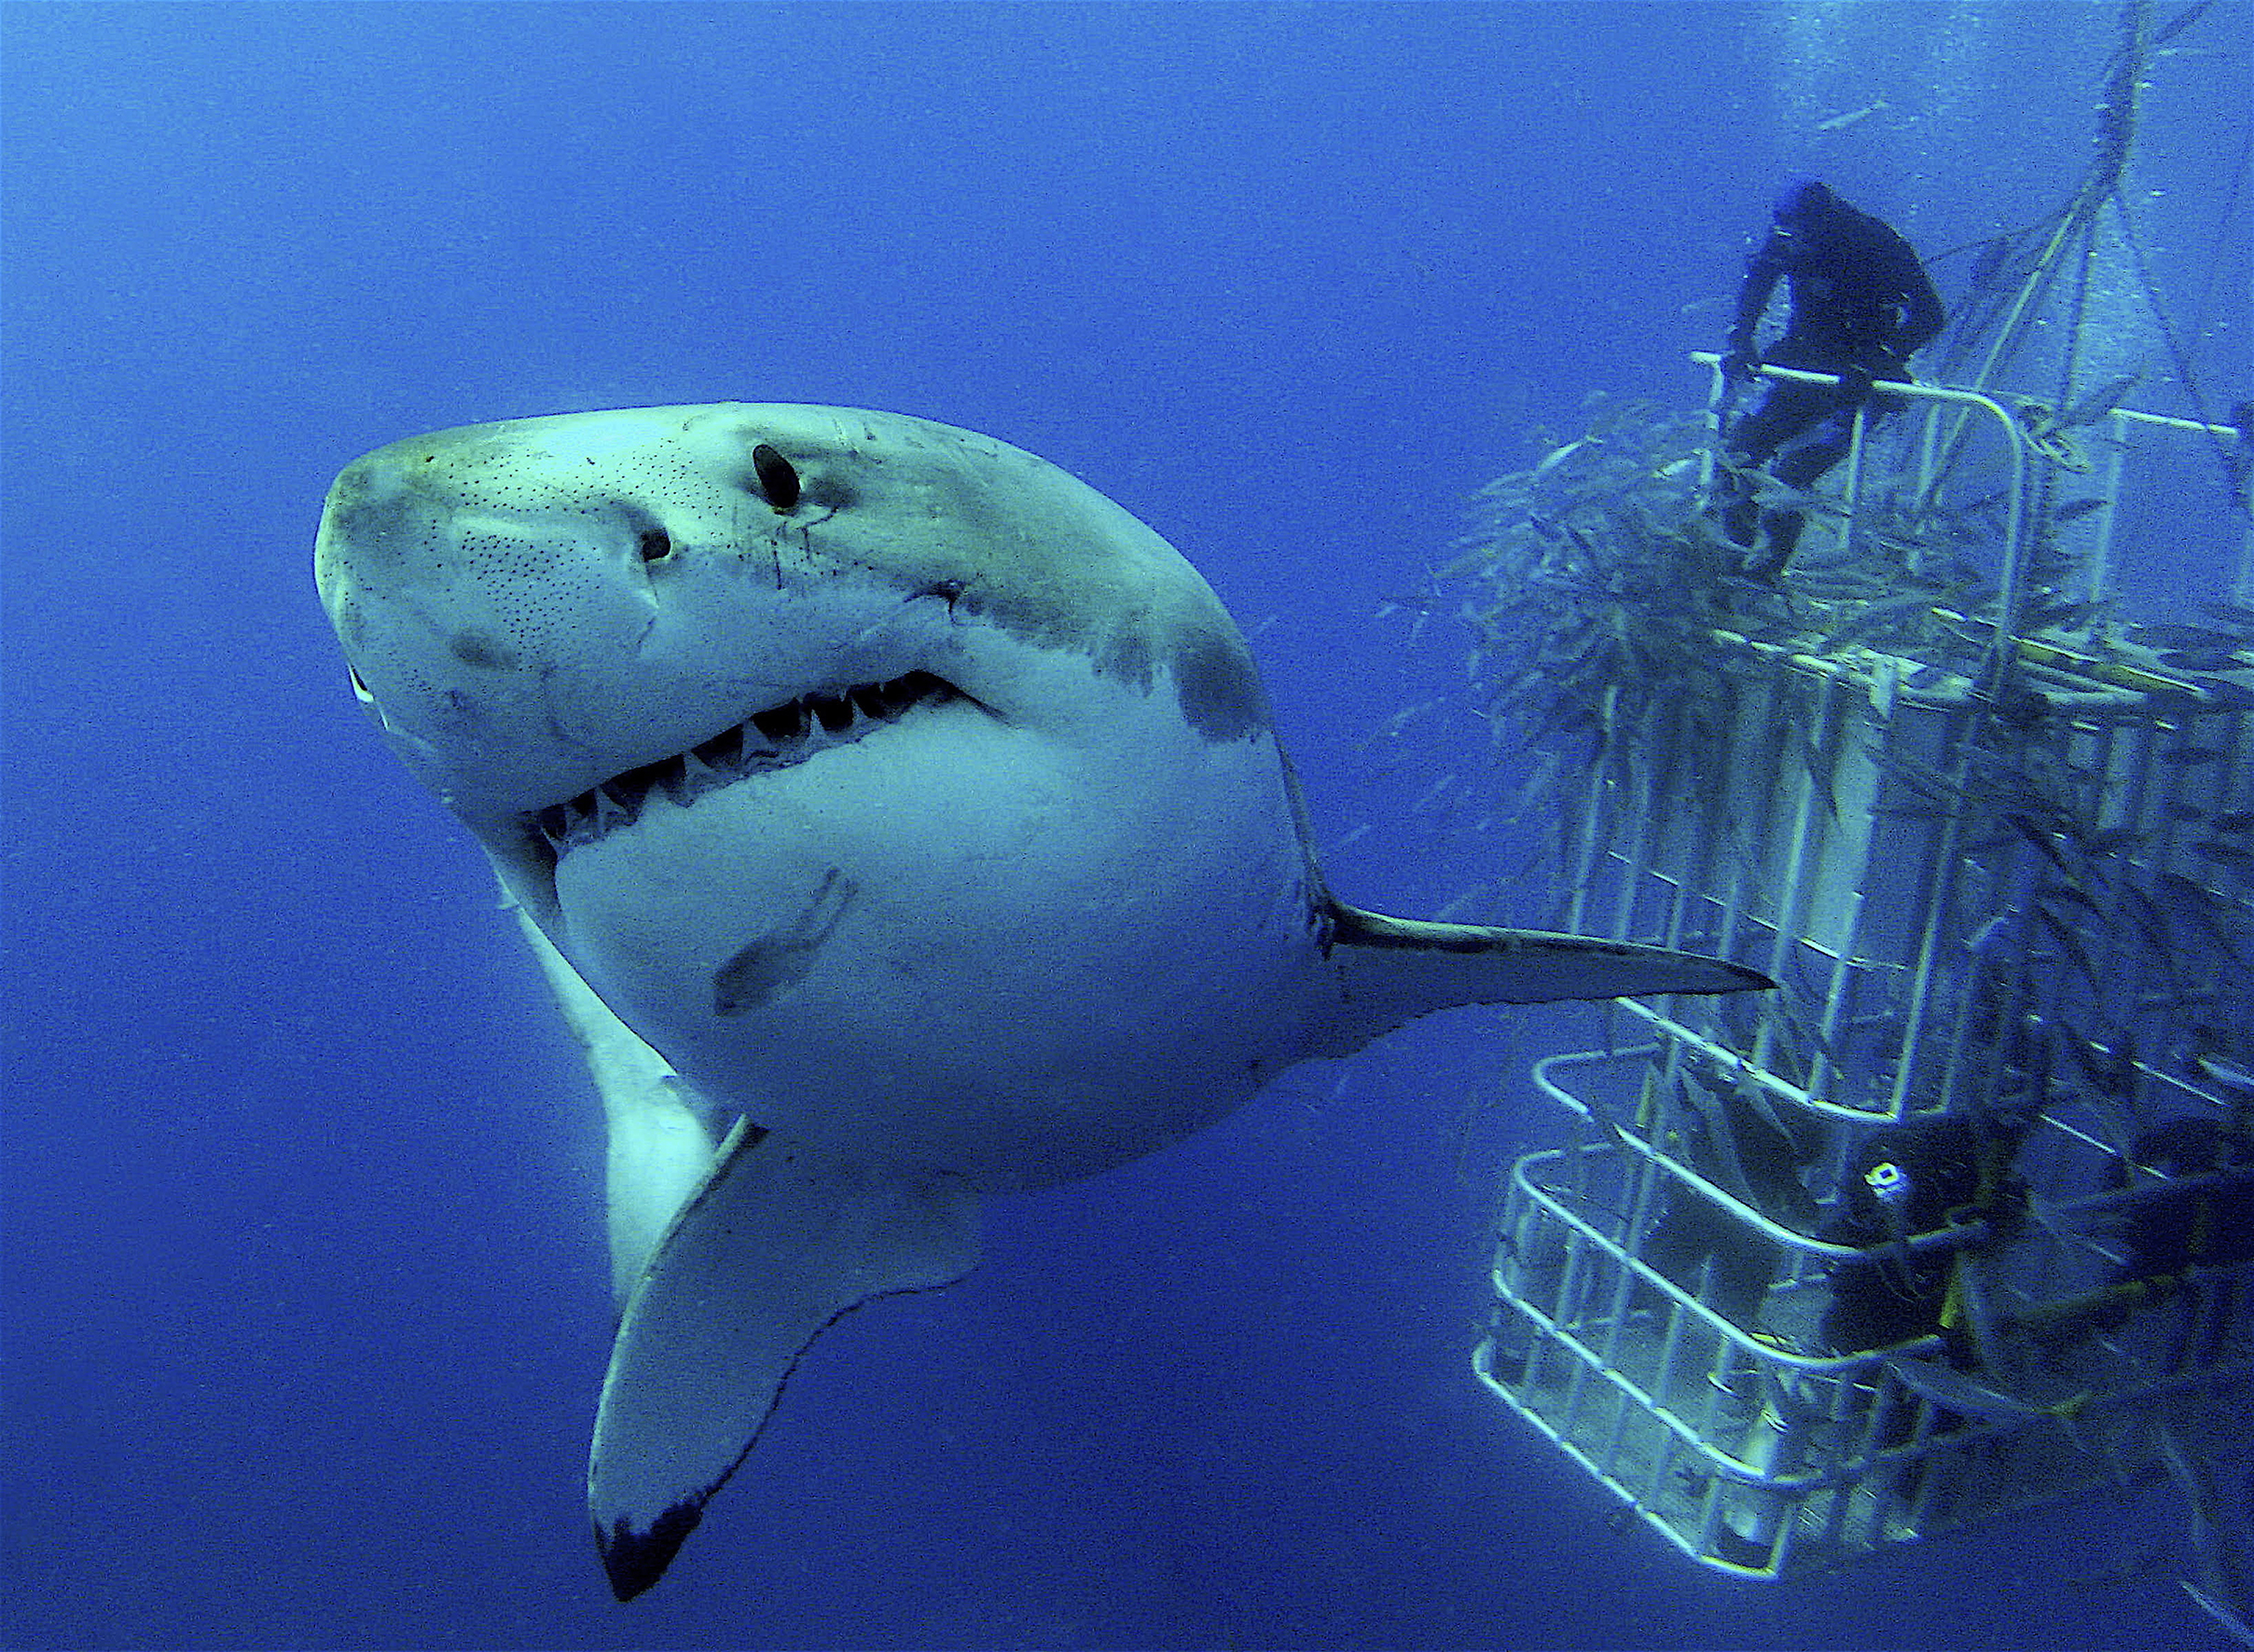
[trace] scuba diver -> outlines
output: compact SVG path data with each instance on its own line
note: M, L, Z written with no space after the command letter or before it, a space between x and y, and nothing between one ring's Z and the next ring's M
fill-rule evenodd
M1836 1356L1879 1350L1942 1330L1957 1254L1949 1249L1911 1253L1905 1244L1911 1236L1945 1226L1957 1213L1979 1204L1984 1145L1973 1125L1959 1117L1945 1117L1882 1130L1864 1142L1848 1163L1839 1208L1818 1232L1827 1242L1860 1246L1866 1254L1832 1265L1832 1296L1821 1319L1818 1341L1826 1351Z
M1806 490L1846 453L1856 410L1869 400L1875 379L1909 379L1908 358L1941 331L1947 315L1915 252L1892 227L1839 200L1822 183L1805 178L1789 185L1776 202L1772 230L1748 265L1722 370L1734 384L1750 380L1764 364L1839 376L1837 386L1764 379L1760 400L1726 426L1722 522L1727 537L1749 553L1747 574L1772 580L1790 561L1805 524L1802 512L1760 507L1751 471L1763 467L1791 489ZM1765 353L1756 350L1755 330L1779 279L1787 281L1790 307L1786 331ZM1882 417L1891 406L1879 401L1868 417Z

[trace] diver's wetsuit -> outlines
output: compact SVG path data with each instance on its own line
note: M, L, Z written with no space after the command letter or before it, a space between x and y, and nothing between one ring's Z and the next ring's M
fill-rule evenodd
M1866 1254L1836 1262L1831 1272L1832 1296L1821 1319L1818 1344L1827 1354L1845 1355L1884 1349L1941 1330L1957 1253L1948 1249L1912 1253L1905 1243L1912 1236L1941 1228L1979 1203L1984 1144L1972 1125L1959 1117L1946 1117L1880 1130L1859 1147L1848 1161L1838 1207L1817 1232L1827 1243L1860 1246Z
M1765 465L1779 481L1798 490L1810 487L1846 454L1851 439L1853 415L1874 378L1909 379L1908 356L1939 333L1947 315L1914 249L1890 226L1841 201L1819 183L1805 181L1791 186L1777 201L1774 228L1748 264L1723 369L1734 378L1749 378L1761 363L1842 375L1847 382L1830 387L1763 379L1759 401L1727 427L1727 459L1738 472ZM1773 577L1790 560L1804 525L1798 511L1759 509L1750 479L1734 473L1724 483L1722 523L1731 540L1750 551L1759 529L1766 530L1766 548L1747 570L1758 577ZM1789 282L1790 311L1786 333L1763 356L1755 351L1754 330L1779 279ZM1872 418L1888 409L1883 401L1873 407Z

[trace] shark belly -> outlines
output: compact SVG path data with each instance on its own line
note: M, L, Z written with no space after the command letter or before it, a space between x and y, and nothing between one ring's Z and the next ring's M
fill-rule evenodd
M632 826L565 853L556 868L554 938L609 1004L702 1092L741 1108L760 1125L867 1159L959 1175L983 1190L1032 1188L1088 1174L1177 1139L1233 1108L1297 1052L1318 955L1314 894L1271 737L1214 743L1182 728L1167 697L1088 681L1112 737L1097 750L1039 737L964 700L918 710L914 728L887 729L679 804L656 795Z

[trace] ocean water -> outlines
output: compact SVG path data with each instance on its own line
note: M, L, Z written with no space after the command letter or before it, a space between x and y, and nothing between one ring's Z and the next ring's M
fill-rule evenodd
M859 1313L814 1345L757 1452L656 1591L614 1604L584 1523L585 1439L611 1335L595 1102L470 843L390 758L356 708L310 583L309 546L328 479L360 451L422 429L585 407L744 398L881 406L986 431L1053 459L1145 517L1204 570L1254 640L1343 898L1407 914L1526 916L1491 888L1524 854L1477 828L1500 777L1464 688L1467 637L1430 593L1483 480L1531 459L1596 391L1695 406L1745 252L1780 177L1813 169L1936 255L2042 216L2081 174L2111 6L1805 2L1798 5L11 5L0 9L4 256L5 1081L0 1639L18 1647L795 1647L2158 1646L2209 1643L2146 1504L2077 1506L1790 1586L1733 1583L1680 1561L1497 1405L1471 1377L1495 1175L1556 1130L1525 1065L1587 1034L1573 1013L1460 1012L1293 1076L1204 1136L1085 1184L990 1205L986 1265L961 1285ZM2156 63L2135 183L2153 267L2201 374L2231 398L2247 375L2247 6L2217 4ZM2164 608L2203 572L2155 504L2137 593ZM2189 410L2161 365L2145 405Z

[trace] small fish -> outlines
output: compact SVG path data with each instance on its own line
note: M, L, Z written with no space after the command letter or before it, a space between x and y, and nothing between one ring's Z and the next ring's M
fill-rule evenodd
M1896 1356L1884 1360L1885 1369L1910 1391L1942 1408L1985 1422L2024 1422L2045 1418L2069 1420L2081 1410L2091 1397L2086 1391L2052 1405L2040 1405L2019 1397L1945 1365L1910 1356Z
M2140 846L2143 840L2143 833L2134 827L2124 825L2077 834L2077 839L2085 854L2095 858L2120 854Z
M1444 775L1431 786L1427 790L1413 807L1412 812L1419 813L1425 812L1434 806L1444 795L1456 785L1458 777L1453 771Z
M2223 922L2219 912L2220 902L2203 886L2178 873L2163 871L2156 879L2163 891L2182 904L2180 915L2199 929L2201 939L2254 968L2240 948L2243 937Z
M2094 423L2109 415L2142 379L2143 373L2133 373L2115 378L2072 405L2058 416L2057 422L2062 428L2074 428Z
M2110 605L2106 601L2087 601L2075 603L2039 607L2028 618L2028 626L2038 629L2079 629L2088 621L2102 614ZM2081 513L2061 511L2055 519L2062 521ZM2107 502L2096 501L2084 502L2101 504Z
M2179 948L2171 931L2172 925L2166 910L2145 890L2131 882L2123 886L2123 890L2132 921L2149 948L2163 958L2172 957Z
M2200 703L2210 708L2232 708L2243 710L2254 710L2254 689L2227 678L2217 678L2203 681L2198 686Z
M2109 1049L2092 1040L2068 1026L2060 1024L2053 1028L2057 1043L2072 1056L2091 1089L2100 1094L2118 1097L2132 1094L2135 1075L2133 1059L2123 1050ZM2095 1096L2085 1095L2081 1099L2095 1107Z
M2045 884L2038 892L2037 898L2046 903L2077 907L2102 920L2102 915L2097 902L2087 890L2075 884L2060 884L2053 882Z
M2244 647L2254 640L2254 632L2244 629L2234 631L2179 624L2139 624L2132 628L2135 640L2144 645L2158 648Z
M2242 1646L2254 1649L2254 1626L2249 1626L2246 1618L2229 1608L2187 1579L2179 1579L2179 1584L2191 1600L2233 1639Z
M1899 620L1922 619L1938 603L1947 602L1961 594L1962 587L1944 592L1923 592L1874 603L1831 631L1825 640L1830 647L1838 648L1850 641L1880 630Z
M1781 992L1769 998L1769 1008L1791 1038L1798 1039L1802 1048L1821 1053L1826 1062L1837 1062L1839 1053L1823 1032L1822 1025L1794 1012L1791 1000ZM1779 1134L1785 1134L1782 1121L1769 1108L1769 1122L1776 1124Z
M1812 785L1823 797L1829 813L1834 819L1840 813L1836 792L1837 748L1833 748L1829 756L1818 747L1812 738L1804 736L1800 743L1800 756Z
M1711 1177L1728 1192L1751 1205L1760 1203L1739 1152L1738 1136L1720 1096L1706 1088L1699 1081L1686 1077L1676 1081L1676 1097L1694 1113L1704 1126L1704 1143L1712 1162Z
M2168 668L2198 672L2211 672L2243 668L2246 664L2236 649L2213 648L2190 650L2168 650L2158 654L2158 662Z
M1556 447L1539 461L1529 475L1538 480L1555 471L1574 454L1590 445L1595 438L1582 438Z
M1834 132L1850 127L1888 107L1887 100L1881 98L1860 109L1832 116L1817 123L1813 130L1819 133Z
M2194 4L2154 32L2148 43L2148 48L2156 48L2170 40L2205 14L2213 4L2213 0L2197 0Z
M2190 1549L2206 1589L2179 1579L2192 1600L2244 1646L2254 1647L2254 1631L2249 1631L2244 1613L2247 1555L2242 1523L2228 1511L2209 1462L2190 1449L2164 1413L2152 1426L2151 1440L2157 1458L2184 1498Z
M1386 739L1397 739L1409 725L1431 711L1441 703L1437 700L1427 700L1397 711L1382 725L1376 738Z
M2215 1082L2247 1096L2254 1096L2254 1074L2211 1056L2204 1055L2197 1058L2196 1065L2205 1076Z
M2011 249L2010 237L1999 237L1984 243L1968 279L1970 288L1973 294L1984 293L1997 284Z
M2016 935L2021 926L2020 915L2011 911L1993 914L1965 943L1968 952L1993 962L2002 956L2011 940Z
M2073 874L2058 841L2057 834L2040 826L2024 814L2013 812L2004 815L2004 822L2052 862L2059 872L2070 878Z

